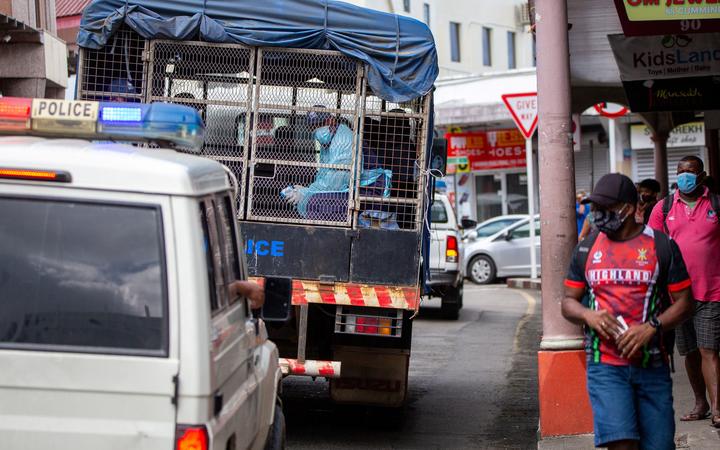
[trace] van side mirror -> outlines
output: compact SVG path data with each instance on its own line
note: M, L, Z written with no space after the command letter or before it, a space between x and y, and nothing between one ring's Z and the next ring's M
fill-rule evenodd
M431 162L430 166L432 170L438 171L442 173L442 174L446 174L447 166L447 139L441 138L434 138L431 151Z
M265 322L284 322L288 320L290 316L290 310L292 306L292 279L285 277L267 277L265 280L264 290L265 294L265 301L262 308L261 317Z
M461 218L461 228L464 229L471 229L476 227L477 225L477 221L463 218L462 220Z

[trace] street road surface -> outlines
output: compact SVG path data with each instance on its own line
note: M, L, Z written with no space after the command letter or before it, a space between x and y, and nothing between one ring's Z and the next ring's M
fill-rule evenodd
M457 322L440 319L439 300L433 300L424 307L415 323L410 371L409 403L403 419L399 420L373 408L333 405L329 400L326 382L290 376L284 383L284 399L288 430L288 449L403 449L536 448L536 433L538 422L537 391L537 351L540 335L540 306L537 292L512 290L501 286L475 286L468 283L465 289L465 305Z

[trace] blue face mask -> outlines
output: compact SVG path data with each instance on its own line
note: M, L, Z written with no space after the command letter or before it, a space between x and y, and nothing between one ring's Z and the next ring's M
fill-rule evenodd
M328 126L324 126L315 130L314 135L315 138L321 145L325 146L329 145L332 141L333 135Z
M696 174L688 172L683 173L679 174L677 180L678 188L681 192L685 194L689 194L693 192L697 186L697 180L698 176Z

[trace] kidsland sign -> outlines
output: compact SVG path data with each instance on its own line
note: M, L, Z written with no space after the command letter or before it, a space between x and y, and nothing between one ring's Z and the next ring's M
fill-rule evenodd
M717 94L720 90L720 33L702 34L630 37L619 35L608 36L620 73L621 78L631 109L635 112L662 111L684 111L720 109L720 98Z
M608 36L612 49L620 71L621 79L626 81L720 75L720 33L677 35L634 37L626 37L620 34Z

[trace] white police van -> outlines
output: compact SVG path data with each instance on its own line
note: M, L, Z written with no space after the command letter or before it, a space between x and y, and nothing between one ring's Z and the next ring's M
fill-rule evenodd
M276 346L268 340L263 322L252 315L246 299L229 295L227 284L246 278L245 265L238 238L232 189L223 166L210 160L169 150L147 149L109 142L143 137L187 147L202 142L202 122L194 110L179 105L81 102L35 99L0 98L0 133L10 136L0 137L0 442L0 449L209 449L282 448L284 441L284 420L277 395L281 374ZM98 142L61 136L81 136Z

